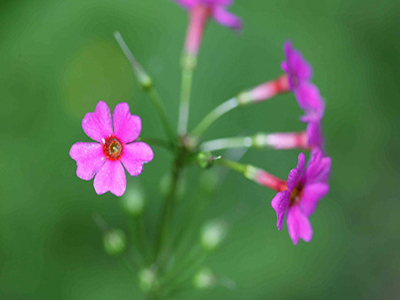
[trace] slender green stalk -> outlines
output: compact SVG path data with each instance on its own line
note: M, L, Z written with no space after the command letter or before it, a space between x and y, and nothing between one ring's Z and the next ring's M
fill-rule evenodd
M202 143L200 147L202 151L213 151L225 149L236 148L250 148L255 146L253 137L245 136L247 137L241 137L225 138L213 140L206 142Z
M161 266L164 262L166 252L168 252L168 248L172 239L171 234L171 228L174 210L175 210L176 199L177 189L179 181L183 166L182 156L178 152L174 165L172 175L172 179L170 191L165 200L164 205L162 210L161 219L159 230L156 239L155 243L156 257L157 261Z
M176 136L173 129L171 124L168 119L165 106L164 103L156 90L152 87L148 89L148 94L160 117L162 121L164 129L171 142L176 145Z
M242 174L245 175L247 170L249 166L247 165L224 159L219 159L214 162L217 163Z
M186 134L188 125L189 113L190 98L192 82L194 68L192 67L183 65L182 72L182 80L181 95L179 115L178 128L178 134L182 136Z
M141 258L145 265L151 258L151 248L148 242L146 232L145 233L144 219L142 215L141 215L134 218L133 223L134 235L135 235L133 239L136 244L137 249L138 247L138 252L140 252Z
M200 136L219 118L235 108L239 105L239 103L236 98L231 98L220 105L218 106L207 115L195 128L192 132L192 136L194 137L198 137Z
M192 277L195 273L204 263L208 255L208 253L204 251L198 253L196 257L191 257L190 259L181 271L178 270L177 276L173 277L169 282L168 280L168 287L167 294L180 286Z
M142 87L148 94L163 124L163 127L169 139L174 143L176 142L175 134L172 128L171 124L168 119L166 109L164 104L156 90L154 89L153 84L151 79L133 55L129 48L123 39L120 33L118 31L114 33L115 38L131 65L134 73L139 83Z

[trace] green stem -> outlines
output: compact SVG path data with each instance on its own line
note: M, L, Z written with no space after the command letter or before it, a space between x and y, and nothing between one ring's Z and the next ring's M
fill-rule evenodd
M178 128L178 134L184 136L187 132L189 113L190 98L192 82L193 73L194 67L187 67L184 65L182 69L182 80L181 95L179 115Z
M133 55L129 48L123 39L120 33L117 30L114 34L116 40L119 45L132 66L132 69L139 83L142 87L148 94L163 124L163 127L169 139L174 143L176 142L176 138L170 122L169 122L165 106L156 90L154 88L151 79Z
M144 219L142 215L135 217L133 221L134 225L135 233L134 241L137 242L137 247L141 254L144 264L148 263L148 262L151 257L151 248L148 242L147 236L145 230Z
M225 138L213 140L202 143L200 147L202 151L213 151L225 149L236 148L250 148L255 146L254 142L254 138L249 136L245 136L247 137L241 137Z
M232 98L220 105L210 112L195 128L192 132L192 136L196 138L201 136L215 121L228 112L232 110L238 106L239 104L238 100L236 98Z
M214 162L217 163L242 174L245 175L247 170L249 166L247 165L224 159L219 159Z
M163 127L167 136L169 137L170 141L174 144L176 144L176 137L171 125L168 119L165 106L158 93L153 87L151 87L147 90L149 96L159 115L163 124Z
M172 176L171 187L169 193L166 198L163 206L160 225L155 244L156 256L157 261L162 265L165 259L165 253L168 252L168 248L172 239L171 233L171 229L173 214L175 209L177 188L182 170L183 166L182 155L179 153L177 153L173 169Z
M204 251L201 252L199 252L197 256L190 259L185 266L186 267L180 271L182 272L176 272L177 276L172 278L168 282L168 289L165 294L168 294L173 291L178 287L180 286L192 277L195 273L204 263L208 255L208 253Z

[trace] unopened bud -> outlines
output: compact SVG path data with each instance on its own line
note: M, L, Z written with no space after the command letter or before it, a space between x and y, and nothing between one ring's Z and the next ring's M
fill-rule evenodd
M198 271L193 278L193 284L195 288L200 289L208 289L214 287L217 283L218 281L216 277L213 273L209 268L205 267Z
M202 246L205 250L210 251L214 250L219 246L226 236L227 235L228 227L226 223L222 221L211 221L204 226L202 230L201 235L200 241Z
M107 254L112 255L119 255L123 253L126 247L126 236L124 232L122 230L118 229L114 229L107 231L103 236L103 245L105 250Z
M154 290L158 288L158 282L157 278L156 273L154 270L148 269L144 269L140 271L139 270L138 277L139 283L139 287L142 291L147 292L151 290Z
M134 187L136 188L128 189L127 191L120 201L121 207L125 213L129 216L135 217L141 215L144 209L145 203L145 199L143 191L140 187Z
M213 166L215 160L217 160L221 158L220 156L216 157L214 156L209 152L200 152L197 157L198 162L200 166L201 167L205 169L209 168Z

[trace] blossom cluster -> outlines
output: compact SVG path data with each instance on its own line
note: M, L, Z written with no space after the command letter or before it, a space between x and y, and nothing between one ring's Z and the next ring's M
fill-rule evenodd
M300 107L304 111L304 115L299 119L308 125L305 133L279 133L267 135L265 143L276 149L301 148L311 149L310 159L307 165L305 163L306 159L304 153L299 154L297 167L291 170L287 181L283 181L262 170L257 170L254 174L252 179L261 184L279 191L270 204L277 213L277 226L280 231L286 216L289 234L294 244L298 243L299 239L309 242L312 237L312 228L308 218L314 211L318 203L329 191L328 181L331 167L331 159L325 155L325 142L322 130L322 121L325 107L324 102L317 87L311 82L312 74L312 68L299 51L293 48L291 41L284 43L285 60L282 64L282 68L286 75L270 83L265 84L250 91L247 101L256 101L269 98L280 93L289 91L293 92ZM276 88L273 92L265 87L273 85L285 88ZM284 80L288 84L281 84ZM250 95L257 95L256 99Z
M313 71L311 66L304 58L301 52L293 47L291 41L286 41L283 46L284 58L281 67L284 73L275 79L238 94L213 110L192 130L188 130L189 107L192 73L195 68L202 39L208 21L213 19L219 24L236 30L242 27L241 19L228 11L227 7L233 4L233 0L173 0L188 12L189 20L182 60L182 92L177 132L173 131L163 103L154 89L153 82L136 60L118 32L114 35L131 64L136 77L149 96L165 128L168 140L156 139L170 151L174 157L172 177L168 191L156 243L157 263L164 263L165 256L162 247L163 242L168 246L168 239L172 237L169 231L180 179L188 161L193 162L195 157L202 159L201 166L211 167L210 161L223 165L241 173L247 178L276 191L270 204L276 213L278 230L282 230L285 218L291 240L295 245L302 239L307 242L311 240L313 232L309 219L315 210L319 202L328 192L331 160L326 153L322 123L325 110L325 104L316 85L312 83ZM139 137L142 127L141 117L131 114L128 103L121 103L116 106L112 115L106 102L100 101L94 111L86 114L82 122L83 131L95 142L80 142L73 144L69 153L71 158L76 161L78 177L84 180L94 179L93 185L97 194L103 194L109 191L116 196L122 196L126 190L126 178L125 169L132 177L142 174L144 164L153 161L153 149ZM227 138L206 142L202 141L204 131L220 117L235 108L268 100L284 93L292 93L304 113L299 119L305 126L305 130L300 132L261 133L251 137ZM307 164L305 153L299 153L297 166L290 171L286 181L256 167L222 159L209 153L218 150L235 147L253 147L279 150L288 149L301 149L311 153ZM212 250L216 246L211 242ZM142 212L143 204L138 211ZM218 242L222 239L218 234Z

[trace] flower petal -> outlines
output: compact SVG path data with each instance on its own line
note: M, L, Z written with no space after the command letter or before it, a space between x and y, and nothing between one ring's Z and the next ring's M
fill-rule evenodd
M89 180L93 178L97 171L101 169L105 162L105 159L102 148L102 145L98 143L84 143L80 142L74 144L71 148L69 153L71 158L75 160L77 164L77 169L76 173L78 177L84 180Z
M126 178L124 169L120 161L107 160L106 162L97 174L94 181L94 187L97 194L103 194L109 191L117 196L122 196L126 189Z
M224 26L230 27L235 29L239 29L242 27L242 23L240 18L233 14L227 11L225 7L221 5L222 6L219 5L214 7L212 11L214 19L220 24Z
M153 152L149 145L145 143L141 142L137 142L125 145L123 154L121 160L123 164L131 176L137 176L142 173L143 168L143 164L149 162L153 159Z
M318 122L309 122L307 126L307 134L308 146L312 148L318 148L322 150L324 149L325 145L324 146L325 142L323 135L323 131L321 123L321 122L316 121Z
M306 171L305 175L309 183L315 183L320 182L324 183L327 182L330 175L331 163L331 157L325 157L320 149L314 149L311 154L310 160L308 165Z
M294 89L294 93L298 103L301 109L305 111L306 115L300 118L303 122L314 121L319 121L323 116L325 108L322 98L318 89L314 84L307 82L303 82Z
M305 155L302 153L300 153L298 157L298 163L297 167L291 170L289 174L287 182L288 190L291 191L293 190L300 180L301 177L304 169L305 163Z
M116 106L114 110L113 115L114 135L124 143L128 143L133 141L137 139L141 131L142 126L140 117L135 115L131 115L128 103L121 103Z
M300 238L307 242L311 241L313 231L310 223L307 216L301 211L298 205L297 205L290 208L287 215L287 223L289 234L294 244L297 245Z
M329 192L329 185L325 183L314 183L316 184L307 185L304 187L301 201L299 204L301 207L305 215L309 216L313 213L316 208L319 201L320 200Z
M276 195L271 202L271 205L276 212L277 218L277 223L278 231L282 229L284 219L287 208L288 210L290 198L290 194L288 191L284 191L276 194Z
M108 105L104 101L100 101L97 105L95 111L92 113L87 113L83 119L82 124L83 129L87 136L96 141L101 142L112 134L112 124L110 111Z

